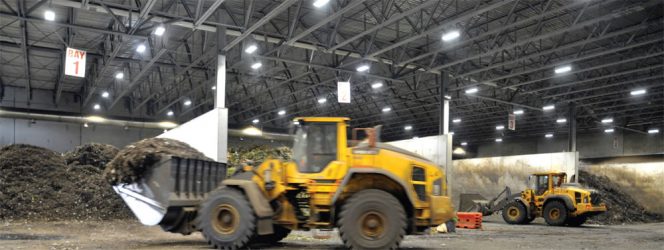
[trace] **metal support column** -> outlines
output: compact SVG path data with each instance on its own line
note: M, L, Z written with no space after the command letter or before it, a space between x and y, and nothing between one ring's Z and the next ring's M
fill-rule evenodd
M450 103L448 91L447 91L451 80L449 76L445 74L441 74L439 78L439 100L440 104L439 111L439 138L438 143L439 153L437 165L443 166L446 175L447 191L447 195L451 197L452 191L452 183L454 178L452 178L453 173L452 154L452 135L449 134L449 107Z
M570 102L568 108L568 118L569 122L568 139L568 152L574 153L575 157L574 158L574 177L573 181L578 183L578 158L579 158L576 145L577 132L576 107L576 103Z
M226 56L223 49L226 45L226 27L221 25L217 25L216 36L217 34L217 62L216 81L215 109L218 113L217 144L218 142L217 153L217 161L227 163L227 152L228 130L228 110L225 106L226 75ZM217 11L217 23L223 23L222 11Z

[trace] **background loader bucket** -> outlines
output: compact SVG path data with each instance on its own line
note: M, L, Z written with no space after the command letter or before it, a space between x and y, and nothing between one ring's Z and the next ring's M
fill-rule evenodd
M149 169L145 174L143 179L135 183L114 185L114 190L118 193L142 224L147 225L172 225L174 219L181 219L181 216L167 213L183 211L183 208L195 207L206 197L207 193L215 189L226 176L226 164L217 162L175 157L168 157Z
M479 194L475 194L463 193L465 194L460 194L459 201L459 207L458 211L461 212L481 212L482 208L481 204L485 204L488 202L486 198Z

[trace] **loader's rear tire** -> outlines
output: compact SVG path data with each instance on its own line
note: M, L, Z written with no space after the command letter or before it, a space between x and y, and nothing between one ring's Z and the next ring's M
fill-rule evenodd
M509 224L525 224L528 218L526 207L520 202L516 201L512 201L504 207L502 212L502 216L505 222Z
M555 200L547 203L544 208L543 216L547 224L553 226L563 226L566 222L568 217L568 213L567 209L564 204L560 201Z
M568 218L567 223L568 226L575 227L581 226L583 224L587 221L588 217L586 216L580 215L582 216L572 217Z
M206 201L202 204L197 221L200 222L199 228L210 246L219 249L237 249L245 247L254 235L256 224L256 217L250 204L243 193L233 188L225 187L212 191Z
M340 236L344 243L346 248L353 249L397 249L406 232L407 220L403 205L394 196L384 191L375 189L368 189L356 193L349 198L342 207L339 219L339 228Z

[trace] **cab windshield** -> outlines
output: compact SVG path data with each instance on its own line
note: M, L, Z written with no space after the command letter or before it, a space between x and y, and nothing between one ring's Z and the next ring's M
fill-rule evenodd
M298 126L295 134L293 150L293 159L298 167L298 171L304 173L316 173L321 171L331 162L336 160L337 152L337 129L335 123L306 123Z

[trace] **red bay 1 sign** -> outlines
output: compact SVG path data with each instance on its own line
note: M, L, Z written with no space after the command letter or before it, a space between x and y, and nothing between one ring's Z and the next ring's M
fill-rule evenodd
M87 55L86 51L71 48L67 48L66 52L65 67L65 75L73 76L78 77L85 77L86 59L86 55Z

